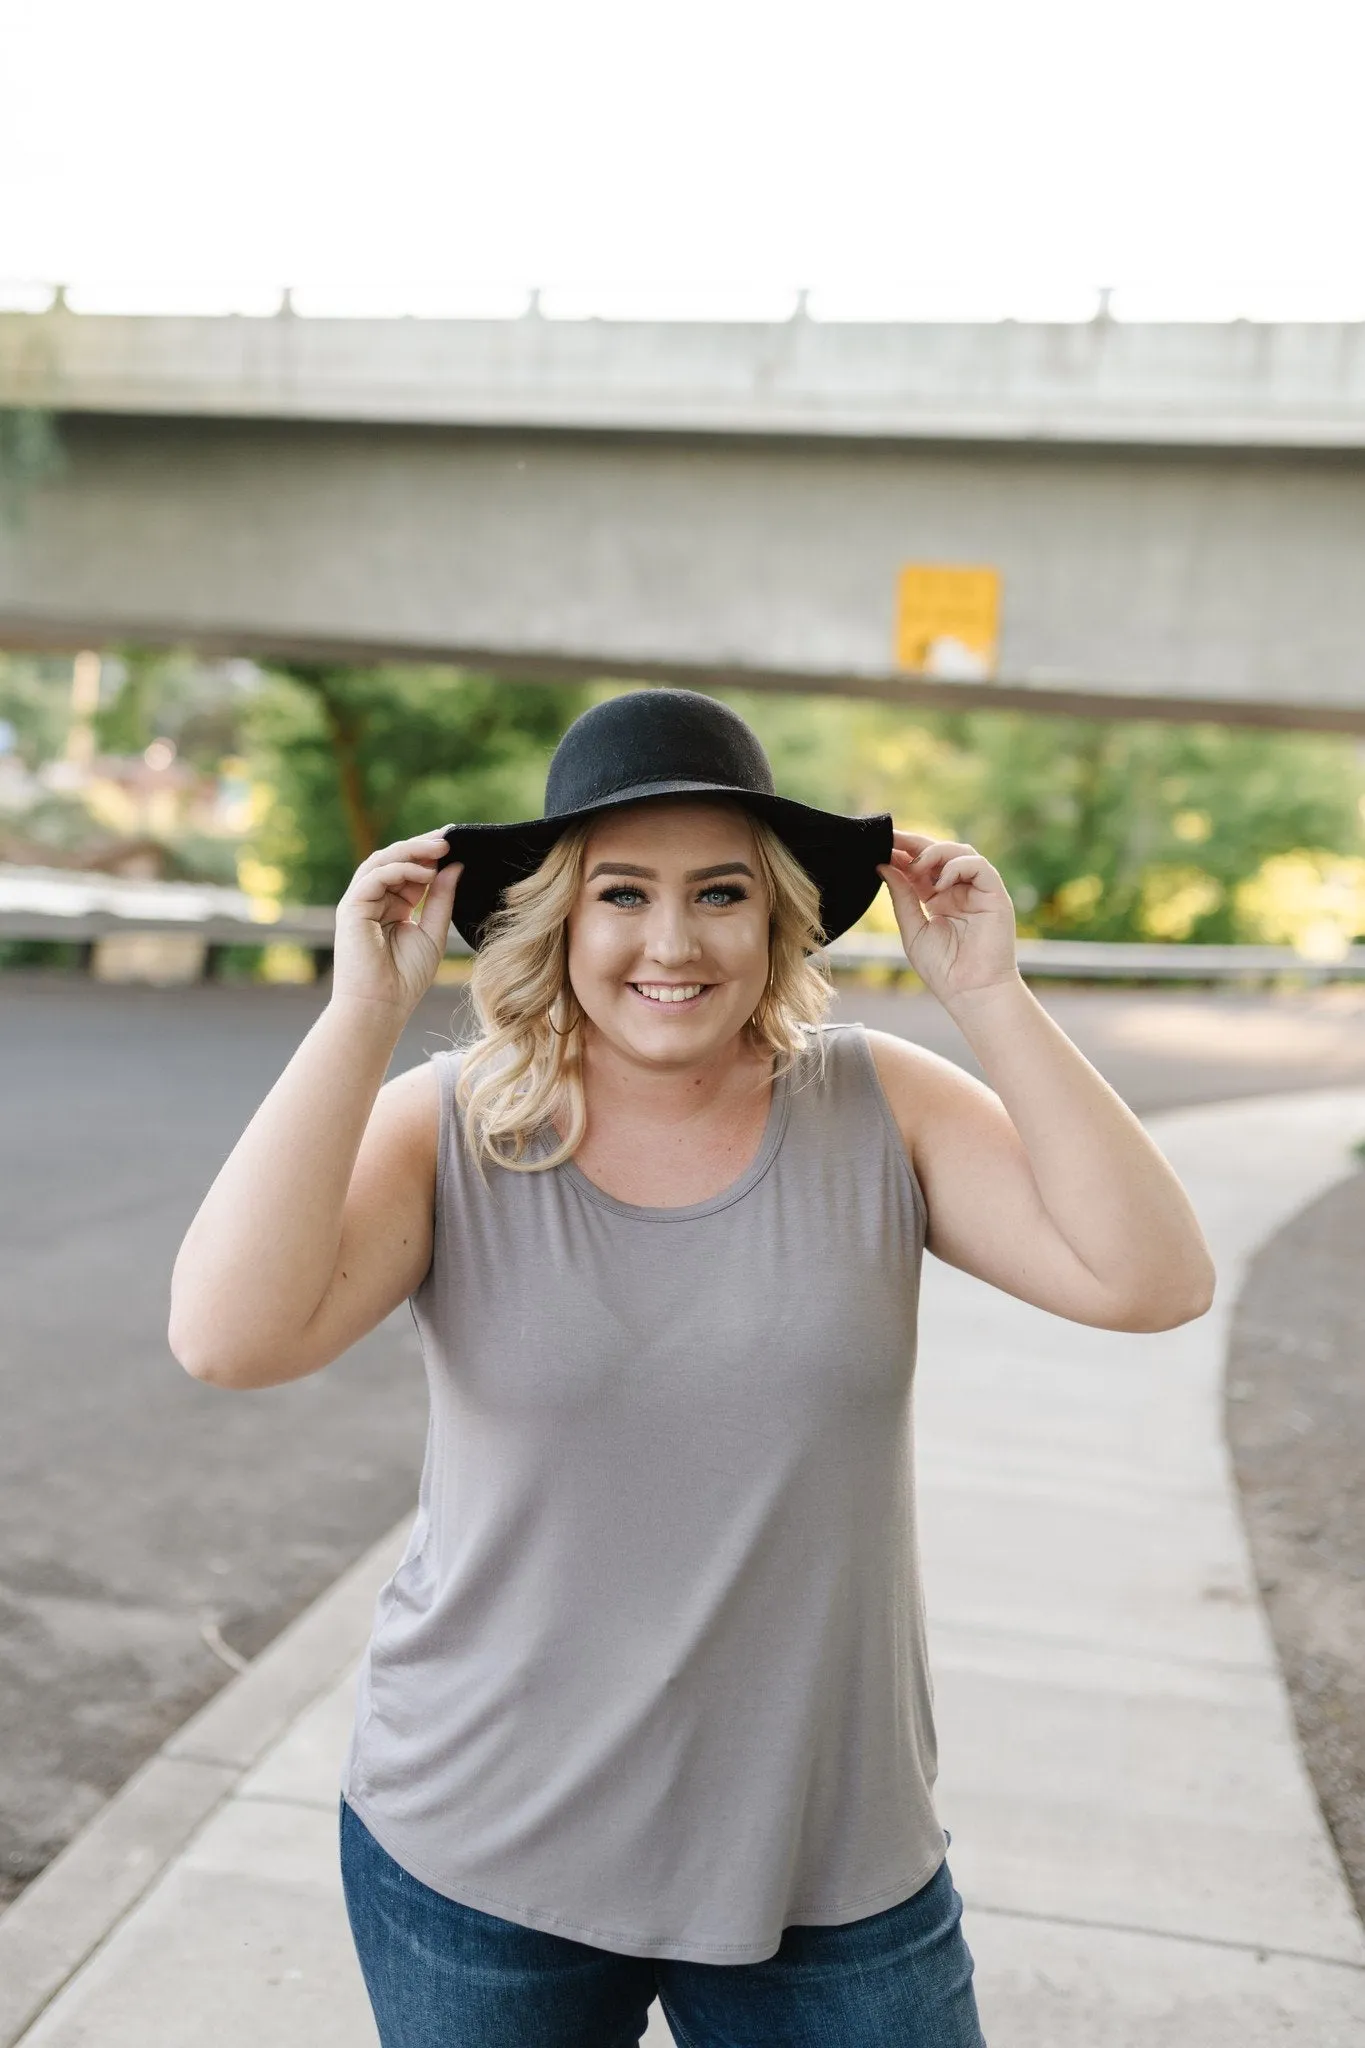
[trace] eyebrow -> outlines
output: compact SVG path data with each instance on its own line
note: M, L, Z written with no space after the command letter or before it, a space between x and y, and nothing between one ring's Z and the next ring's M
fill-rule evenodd
M658 879L658 872L644 867L618 863L598 863L587 877L588 883L603 875L614 875L653 880ZM754 879L752 870L742 861L732 861L687 872L684 876L686 882L695 882L732 874L740 874Z

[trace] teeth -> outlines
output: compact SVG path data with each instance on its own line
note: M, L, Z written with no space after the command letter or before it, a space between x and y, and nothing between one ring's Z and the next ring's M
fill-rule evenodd
M649 985L635 984L637 991L654 1001L664 1003L676 1002L691 999L701 992L703 984L679 985Z

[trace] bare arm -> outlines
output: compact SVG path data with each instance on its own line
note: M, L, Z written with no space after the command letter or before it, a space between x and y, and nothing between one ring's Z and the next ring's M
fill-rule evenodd
M1180 1181L1141 1123L1021 982L1014 1001L1005 989L988 1010L952 1010L988 1077L989 1086L937 1054L877 1032L868 1034L880 1078L924 1193L929 1214L926 1248L945 1262L1048 1312L1091 1326L1130 1331L1167 1329L1208 1311L1216 1275L1200 1226Z
M330 1005L323 1011L256 1112L213 1183L181 1244L172 1277L169 1340L173 1353L193 1376L227 1387L259 1388L314 1371L372 1327L418 1284L430 1261L432 1184L420 1169L422 1132L414 1116L414 1081L430 1096L431 1071L419 1069L380 1088L404 1020L373 1005ZM339 1288L372 1305L375 1312L340 1329L335 1311L326 1320L346 1340L330 1348L321 1338L319 1310ZM340 1258L352 1179L356 1179L350 1263ZM434 1156L434 1114L427 1100L428 1148ZM363 1176L356 1167L364 1140L367 1154Z
M301 1376L329 1362L416 1287L430 1262L436 1124L434 1074L428 1067L381 1085L404 1025L443 957L458 864L433 875L435 862L448 848L436 834L382 849L362 863L337 910L332 998L253 1117L205 1197L181 1245L171 1279L170 1349L193 1376L227 1387L261 1387Z
M981 1064L987 1086L936 1057L883 1043L876 1057L899 1126L925 1181L933 1251L1030 1302L1080 1322L1133 1331L1166 1329L1204 1314L1212 1304L1217 1274L1195 1212L1177 1176L1137 1117L1048 1014L1018 973L1013 906L997 870L969 844L895 831L891 862L882 867L910 962L952 1016Z
M1127 1312L1126 1327L1163 1328L1205 1313L1212 1302L1216 1277L1213 1261L1188 1195L1169 1163L1132 1110L1079 1050L1021 979L974 992L952 1001L950 1011L1019 1134L1044 1211L1076 1257Z

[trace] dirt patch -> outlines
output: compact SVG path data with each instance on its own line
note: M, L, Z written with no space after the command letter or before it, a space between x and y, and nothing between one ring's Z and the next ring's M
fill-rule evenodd
M1226 1425L1257 1573L1291 1697L1306 1762L1362 1917L1365 1908L1365 1171L1334 1185L1279 1232L1258 1256L1233 1314L1226 1379Z

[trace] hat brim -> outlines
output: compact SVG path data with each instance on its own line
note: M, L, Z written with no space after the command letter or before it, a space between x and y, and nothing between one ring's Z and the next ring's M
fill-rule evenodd
M654 797L689 794L730 797L767 822L816 883L820 892L822 925L827 941L840 936L866 911L882 884L877 868L891 860L892 815L847 816L807 806L790 799L715 782L682 780L650 782L617 792L601 802L552 817L507 824L458 824L444 829L449 851L438 866L457 860L464 864L454 899L453 922L466 941L477 951L487 920L499 906L505 888L534 871L563 832L586 819Z

